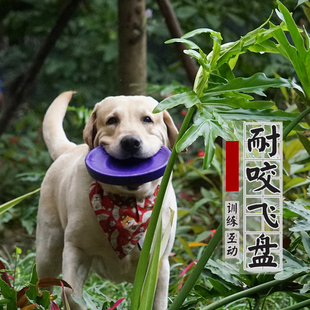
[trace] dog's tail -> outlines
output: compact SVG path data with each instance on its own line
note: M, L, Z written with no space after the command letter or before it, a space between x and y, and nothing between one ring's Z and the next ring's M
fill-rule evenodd
M72 97L75 92L69 91L61 94L55 99L48 109L45 115L43 122L43 134L44 140L46 144L50 154L53 160L55 160L62 154L77 145L74 143L69 141L63 129L63 120L66 113L67 107Z

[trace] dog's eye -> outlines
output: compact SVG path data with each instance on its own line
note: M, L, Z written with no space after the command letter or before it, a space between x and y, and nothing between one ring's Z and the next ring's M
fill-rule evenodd
M148 116L144 116L146 117L143 117L142 121L145 123L153 123L152 119Z
M119 120L117 117L111 117L107 120L106 125L110 125L117 124Z

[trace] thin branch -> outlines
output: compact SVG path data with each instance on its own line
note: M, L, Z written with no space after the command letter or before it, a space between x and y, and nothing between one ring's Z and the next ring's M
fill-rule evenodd
M157 0L161 12L165 19L166 24L172 38L180 38L183 34L181 27L172 6L170 0ZM187 74L187 76L191 83L194 83L195 78L198 70L198 68L194 61L187 55L183 52L186 48L185 44L179 43L176 44L178 54L180 58L184 68Z
M80 4L84 0L69 0L65 7L63 9L41 48L34 58L28 70L26 71L6 87L4 99L4 109L0 119L0 135L4 132L10 121L13 117L17 109L23 102L28 92L31 88L43 65L47 57L55 45L57 41L68 24L69 21Z

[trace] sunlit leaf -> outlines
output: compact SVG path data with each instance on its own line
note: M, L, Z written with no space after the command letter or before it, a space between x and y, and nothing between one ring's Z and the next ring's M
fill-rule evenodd
M198 247L205 246L208 244L201 242L191 242L187 245L190 247Z
M213 35L217 37L220 41L222 37L220 33L213 30L209 28L200 28L195 30L194 30L187 33L182 36L182 38L187 39L197 35L208 33Z
M184 38L176 38L172 39L165 41L165 44L176 43L182 43L186 45L188 49L197 49L198 51L199 47L199 46L193 42Z
M252 101L248 100L244 97L238 96L233 96L217 97L206 95L201 98L202 105L213 105L220 106L225 105L229 106L233 108L254 109L267 109L271 108L274 104L273 102L269 101Z
M257 73L252 76L248 78L242 78L240 77L233 80L228 81L228 83L223 85L218 86L210 89L205 90L205 93L209 95L217 95L235 91L235 92L250 93L254 93L265 96L264 95L263 91L269 88L278 87L283 87L294 88L299 89L302 93L302 89L297 84L292 81L286 79L280 78L269 78L263 73Z
M294 177L289 181L284 184L283 188L284 192L288 192L287 191L292 189L293 188L308 184L310 183L310 179L308 179L300 177Z
M0 215L16 205L28 197L40 191L40 188L36 190L26 194L17 198L1 205L0 206Z
M167 98L160 102L152 112L156 113L160 112L166 109L170 109L176 106L183 104L186 108L190 108L192 106L201 104L200 103L200 101L196 93L192 91L193 92L187 92L179 94L174 95Z

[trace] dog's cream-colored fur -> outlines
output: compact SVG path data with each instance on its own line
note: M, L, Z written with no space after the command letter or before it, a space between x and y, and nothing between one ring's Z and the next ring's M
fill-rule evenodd
M167 112L152 114L152 111L157 104L156 100L143 96L125 96L109 97L97 103L83 132L83 137L86 144L76 145L68 140L62 126L63 119L68 105L74 92L65 92L58 96L48 109L43 122L43 133L46 144L54 162L47 172L42 185L37 222L37 269L39 278L56 277L62 272L63 278L73 287L75 296L82 297L82 288L90 268L106 279L116 282L133 282L140 251L137 246L123 259L119 259L113 250L99 224L89 201L89 193L90 185L94 181L89 175L86 169L84 160L90 149L100 145L113 157L126 160L130 156L142 158L147 158L156 154L162 145L169 147L173 145L177 135L177 130L171 118ZM162 208L163 232L174 212L174 218L169 241L161 264L154 302L153 309L158 310L166 310L169 278L169 265L168 256L174 243L176 219L176 199L171 183L169 183ZM126 196L135 196L138 200L153 195L155 188L160 184L161 178L151 182L143 184L136 188L111 185L100 183L105 191ZM138 137L140 142L138 151L133 154L128 154L122 147L121 142L123 138L130 136ZM71 290L66 291L72 309L84 309L79 304L75 303L71 297Z

